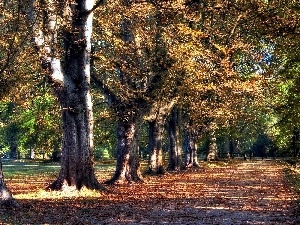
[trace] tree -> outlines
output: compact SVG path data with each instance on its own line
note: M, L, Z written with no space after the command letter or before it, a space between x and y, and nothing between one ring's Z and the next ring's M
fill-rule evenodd
M24 19L21 13L23 4L18 0L16 1L2 1L0 4L0 29L1 33L0 42L0 97L1 103L5 102L13 102L12 100L14 95L18 96L20 92L19 87L23 85L24 80L19 77L26 77L27 73L22 71L23 67L18 67L22 57L26 57L28 52L24 51L24 47L28 39ZM18 205L12 196L5 183L1 159L0 161L0 204L3 205L16 207ZM6 119L1 115L0 122L0 129L4 125L10 115L5 115ZM1 104L1 110L0 115L4 112Z
M205 132L206 127L204 126L200 127L196 126L196 128L194 123L193 125L193 121L189 118L187 112L186 114L184 124L184 129L183 133L184 137L183 145L185 157L185 163L184 163L186 168L194 167L198 168L199 167L199 163L197 157L198 152L197 154L198 143L200 138Z
M162 150L163 135L166 121L176 102L176 98L168 103L169 104L164 105L160 102L156 104L153 104L148 117L145 119L148 123L149 127L149 132L148 136L149 138L148 143L149 161L149 165L148 172L151 174L164 174L165 170L163 166L163 148Z
M68 187L79 190L84 186L91 189L103 189L96 178L93 163L93 122L92 103L90 89L90 65L93 10L99 6L102 2L101 0L94 5L94 1L76 1L72 2L66 1L39 1L29 0L28 5L27 16L31 26L31 31L35 46L40 57L41 65L45 72L49 82L57 96L62 111L63 137L61 164L61 169L56 181L48 187L57 190Z
M138 1L121 1L114 4L113 13L119 12L121 16L113 16L115 17L107 20L114 24L119 24L119 27L102 27L103 32L96 38L100 41L99 52L95 52L95 59L108 58L106 68L95 61L95 75L94 79L98 86L107 97L109 102L117 117L118 123L117 133L118 139L116 171L112 178L107 183L111 184L138 181L142 180L139 164L137 139L138 131L146 113L152 108L156 110L154 104L164 107L168 105L168 101L172 102L172 98L163 94L165 90L167 94L175 86L163 86L171 80L168 71L172 64L172 60L167 54L166 46L162 37L161 23L166 17L162 12L164 11L159 2L154 1L148 4L142 4ZM108 8L102 12L107 16L112 9ZM135 6L139 6L134 13L129 10ZM164 101L165 96L168 100Z
M169 162L167 168L167 170L173 171L176 170L180 170L183 168L182 155L181 133L182 131L180 128L182 124L181 111L182 110L177 107L176 107L172 110L170 118L168 122L168 134L170 143L169 152Z

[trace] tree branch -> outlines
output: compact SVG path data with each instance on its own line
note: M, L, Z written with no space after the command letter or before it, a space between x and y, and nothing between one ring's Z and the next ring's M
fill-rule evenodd
M93 9L91 9L87 11L86 12L85 14L87 15L91 13L101 5L105 3L105 0L98 0L92 8Z
M106 96L108 100L108 104L111 105L116 102L117 97L116 96L107 86L108 85L106 85L99 79L97 77L94 73L91 73L91 78L96 85L105 96Z

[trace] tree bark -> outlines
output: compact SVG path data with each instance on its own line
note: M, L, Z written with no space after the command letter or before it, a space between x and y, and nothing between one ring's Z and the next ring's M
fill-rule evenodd
M212 131L209 131L209 148L207 154L207 158L206 156L207 161L213 161L218 160L218 150L216 142L216 138L214 130L210 130Z
M191 131L187 130L184 132L185 138L184 136L185 161L185 167L187 168L194 167L198 168L200 167L198 162L197 155L197 151L196 136L192 134L194 133Z
M164 174L165 172L163 161L163 153L162 146L164 127L168 116L172 110L177 101L177 98L173 98L172 100L165 102L159 101L154 103L151 108L149 115L146 119L149 125L149 131L148 135L149 139L148 144L149 159L148 166L148 172L153 175L158 174Z
M119 117L118 123L117 134L118 139L117 154L117 160L115 172L112 178L104 183L109 184L121 184L142 181L143 179L142 175L140 171L140 166L138 154L138 147L137 134L139 126L139 122L138 117L132 115L128 115L130 116L125 116Z
M180 145L180 141L179 132L180 134L179 127L179 123L180 117L178 108L174 108L171 113L171 117L168 123L168 132L170 144L169 155L169 163L167 169L168 170L173 171L180 170L183 168L182 157L182 149Z
M299 157L300 148L299 144L300 140L300 133L298 128L295 128L293 129L292 144L291 143L293 151L293 156L297 158Z
M153 175L158 174L164 174L165 170L163 164L163 157L162 142L162 138L163 128L164 130L163 124L155 120L154 121L148 122L149 126L149 141L148 145L149 151L149 165L148 172Z
M4 179L4 175L3 173L2 162L0 158L0 206L2 205L8 207L18 207L18 204L13 197L11 193L7 187Z
M50 189L59 190L67 187L80 190L84 186L90 189L104 189L97 180L95 175L93 159L93 124L92 103L90 89L90 68L91 46L92 24L94 1L92 0L75 1L62 3L59 9L52 1L46 2L36 2L32 0L28 12L28 18L34 24L33 28L33 32L35 43L42 62L42 66L48 74L49 80L57 95L62 109L63 137L61 164L61 169L57 179L49 187ZM69 27L65 29L63 34L64 48L64 56L63 67L59 53L61 49L57 48L59 42L58 37L58 23L57 12L63 12L67 15L63 16L64 21ZM43 9L43 24L38 24L36 13Z

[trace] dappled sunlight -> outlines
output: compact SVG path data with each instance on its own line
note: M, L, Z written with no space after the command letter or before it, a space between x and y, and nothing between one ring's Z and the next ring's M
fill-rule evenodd
M51 177L27 177L28 182L21 183L15 178L8 180L9 187L13 190L14 196L23 207L18 212L18 218L22 218L21 225L33 219L39 223L49 223L49 221L58 221L49 224L58 224L64 220L71 224L77 223L92 224L102 223L113 224L242 224L294 224L295 202L297 198L297 194L283 182L283 167L274 161L265 161L245 162L241 161L231 164L217 164L212 165L202 164L201 168L186 170L176 173L169 173L159 176L144 176L144 183L138 183L125 185L107 186L108 192L104 193L83 188L79 191L66 189L62 191L45 191L44 189ZM98 164L97 176L99 181L106 181L113 173L112 166L102 170ZM0 211L0 216L4 213Z
M95 190L90 190L84 187L80 190L80 191L72 189L67 188L62 191L49 191L41 189L40 189L36 191L25 194L21 194L15 195L13 196L17 199L39 199L43 200L48 199L64 199L69 198L67 199L82 198L89 197L96 198L102 196L103 194L102 192Z

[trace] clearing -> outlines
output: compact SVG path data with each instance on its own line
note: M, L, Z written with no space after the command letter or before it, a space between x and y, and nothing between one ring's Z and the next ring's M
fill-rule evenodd
M178 173L170 173L160 177L147 176L144 183L113 187L107 187L114 193L102 193L84 190L80 192L46 192L42 190L46 184L55 178L58 167L51 164L48 169L40 164L34 164L36 174L30 174L25 165L22 165L23 170L19 169L21 174L13 175L8 173L6 181L21 207L17 209L0 209L0 224L111 224L202 224L217 225L260 224L270 225L281 224L300 224L300 220L296 217L298 192L287 185L284 172L287 165L276 161L268 160L242 161L227 163L201 163L201 169L189 170ZM97 174L100 181L104 181L110 177L115 167L97 165ZM4 170L8 169L8 165L4 165Z

